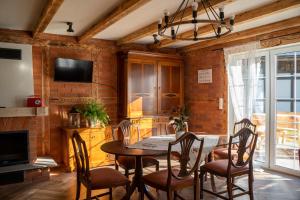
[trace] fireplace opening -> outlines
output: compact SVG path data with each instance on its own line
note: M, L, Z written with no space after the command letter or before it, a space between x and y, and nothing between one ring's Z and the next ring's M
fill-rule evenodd
M28 136L29 138L28 130L21 130L19 131L10 131L0 132L0 167L19 164L24 164L29 163L29 153L28 149L29 145L27 144L29 143Z

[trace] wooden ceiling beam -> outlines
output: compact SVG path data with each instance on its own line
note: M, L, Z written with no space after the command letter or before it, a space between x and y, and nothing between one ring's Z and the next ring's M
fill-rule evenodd
M117 41L117 44L120 45L133 42L144 37L151 35L157 32L157 22L153 22L153 23L138 30L122 38ZM233 0L210 0L210 4L215 7L227 4L231 2L233 2ZM192 7L188 7L183 14L183 20L190 19L192 18ZM202 6L202 5L199 4L198 11L198 15L205 13L205 11ZM174 20L177 21L181 19L177 18ZM177 15L180 16L181 16L181 14Z
M108 27L124 17L149 2L151 0L128 0L126 1L125 1L121 4L114 10L110 13L103 19L102 19L97 23L94 25L79 37L79 42L81 42L86 41L86 40L91 38Z
M263 17L268 16L272 14L284 11L288 9L290 9L300 5L300 1L298 0L279 0L277 1L254 9L246 12L241 13L235 16L235 26L238 25L251 21L258 19L259 17ZM211 25L206 25L202 27L199 27L198 33L199 35L203 35L211 33L213 33L213 29L212 29ZM163 39L165 40L161 40L160 44L156 45L157 48L161 48L169 46L179 41L177 40L165 39ZM180 38L193 37L195 31L191 30L182 33L176 36ZM228 20L230 19L225 19Z
M220 38L218 39L209 40L196 43L182 48L182 51L186 52L187 51L191 51L204 48L208 48L208 47L221 44L245 39L272 32L289 28L296 27L300 25L300 16L295 17L291 18L288 19L273 23L257 27L234 33L228 35Z
M64 1L65 0L48 0L47 4L44 8L41 17L40 17L37 25L33 32L33 37L35 38L38 34L43 32L47 27L50 22L56 13L57 11Z
M289 28L269 33L258 35L244 39L238 40L233 41L212 46L205 48L205 50L215 50L222 49L228 47L239 45L255 41L260 41L261 47L262 48L266 48L280 45L287 44L295 43L294 37L298 37L298 41L300 41L300 26L296 26L296 27Z

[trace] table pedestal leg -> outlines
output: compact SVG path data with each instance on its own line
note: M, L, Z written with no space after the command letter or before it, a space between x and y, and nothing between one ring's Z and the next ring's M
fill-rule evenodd
M135 163L135 174L133 178L132 183L129 189L128 194L125 195L127 196L122 199L130 199L130 197L137 187L141 195L140 196L141 199L143 199L144 187L143 183L142 182L143 169L142 168L142 156L136 156Z

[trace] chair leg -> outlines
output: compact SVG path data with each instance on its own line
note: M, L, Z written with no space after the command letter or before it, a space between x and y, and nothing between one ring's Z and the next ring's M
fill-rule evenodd
M87 187L86 199L89 200L91 200L91 190Z
M251 173L250 171L249 174L248 180L249 190L250 200L253 200L254 199L253 190L253 172Z
M194 200L199 199L199 191L200 187L199 184L199 180L197 177L196 182L195 184L194 182L194 189L193 187L194 191Z
M76 193L76 200L79 200L80 196L81 184L81 183L77 177Z
M112 188L109 188L109 200L112 200L113 199L112 194Z
M170 189L168 189L167 192L167 200L173 200L173 191Z
M228 198L229 200L233 200L232 187L231 177L227 177L227 184Z
M205 172L202 172L201 170L200 175L200 199L203 199L203 185Z
M127 169L125 169L125 175L128 179L129 177L129 170Z
M216 192L216 188L214 176L211 172L210 174L211 182L212 191L215 192Z

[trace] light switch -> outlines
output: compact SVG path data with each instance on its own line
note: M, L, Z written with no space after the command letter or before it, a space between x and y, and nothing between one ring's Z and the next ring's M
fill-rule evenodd
M222 110L223 110L224 102L223 98L219 98L219 109Z

